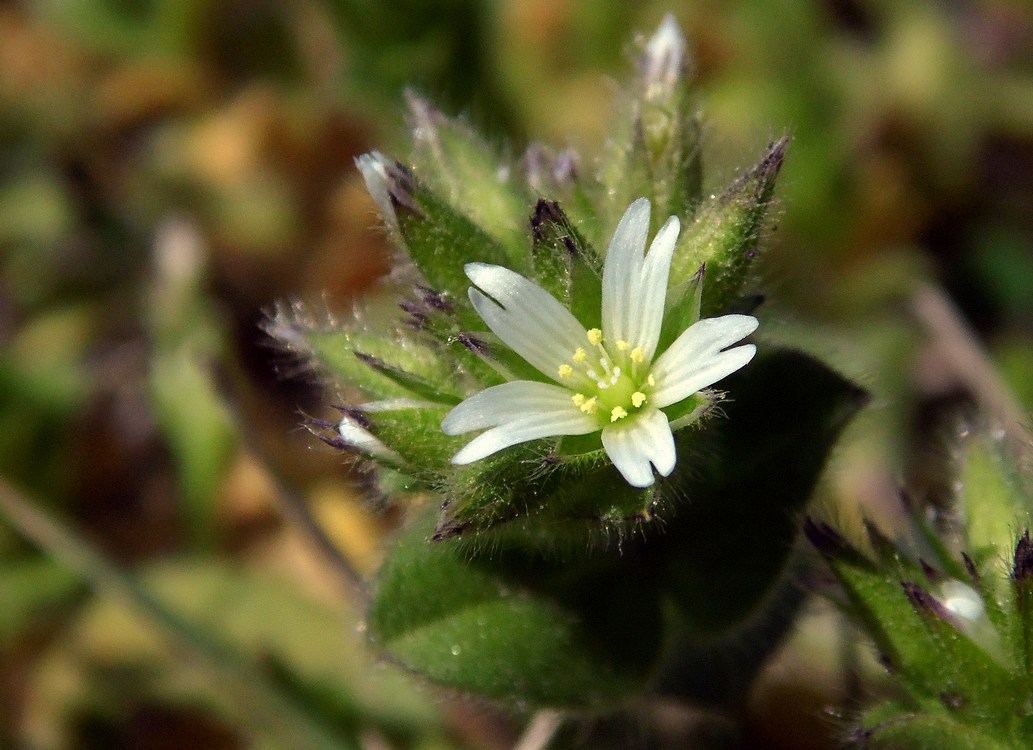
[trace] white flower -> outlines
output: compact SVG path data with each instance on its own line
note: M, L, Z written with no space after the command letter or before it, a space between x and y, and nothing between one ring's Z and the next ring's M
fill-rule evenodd
M681 402L747 364L756 352L752 344L726 349L757 329L757 319L742 314L696 321L657 357L670 266L679 230L678 218L672 216L658 232L646 254L650 205L644 197L631 204L618 225L606 254L602 283L601 328L586 329L567 308L539 286L507 268L474 262L464 268L476 287L469 290L470 300L486 324L504 343L555 383L520 380L490 387L464 400L447 414L440 427L449 436L484 429L451 459L454 464L469 464L512 445L541 438L601 432L602 447L629 485L646 488L655 482L651 466L664 477L671 473L677 460L671 425L663 409Z

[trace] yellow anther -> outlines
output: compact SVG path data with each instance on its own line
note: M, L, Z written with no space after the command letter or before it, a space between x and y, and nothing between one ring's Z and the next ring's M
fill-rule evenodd
M632 394L631 399L632 403L635 408L639 408L645 403L646 399L646 395L641 392L637 391Z
M654 376L651 373L647 378L647 384L652 387L656 385L656 381Z
M578 347L575 351L572 357L572 361L576 363L580 363L586 360L587 355L585 349L582 347Z
M618 339L615 343L617 350L622 352L627 350L630 348L630 344L626 341Z
M576 407L581 407L586 400L585 394L580 393L576 393L572 396L572 400Z
M612 409L610 415L611 422L615 422L627 416L627 412L623 407L617 406Z
M640 347L636 347L631 351L630 356L632 362L636 363L640 363L644 361L644 350Z
M603 338L602 331L597 328L593 328L587 331L587 336L589 343L593 346L598 346L601 342Z
M573 373L573 369L570 364L565 364L565 363L560 365L558 369L558 373L561 378L566 378L570 377Z
M596 397L585 399L579 406L581 411L586 414L594 414L598 407Z

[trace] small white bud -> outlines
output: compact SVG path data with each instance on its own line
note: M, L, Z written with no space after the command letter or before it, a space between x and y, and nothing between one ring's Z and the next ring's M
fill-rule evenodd
M371 458L386 461L397 465L404 463L404 459L396 452L387 446L373 435L356 420L346 414L341 420L338 431L342 440L348 445L357 451Z
M397 231L398 223L390 196L390 179L388 172L389 160L380 151L374 151L355 158L355 163L362 175L366 184L367 190L376 203L383 218Z
M685 70L687 45L686 40L677 22L672 14L667 14L655 33L646 44L641 60L643 80L647 98L654 98L660 96L675 86Z

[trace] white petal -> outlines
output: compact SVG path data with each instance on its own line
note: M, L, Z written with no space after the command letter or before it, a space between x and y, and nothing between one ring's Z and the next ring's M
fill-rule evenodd
M653 402L659 409L679 402L693 394L718 382L724 378L740 369L751 361L756 352L756 346L748 344L715 354L697 363L685 375L675 374L663 379L658 379L658 387L653 394Z
M628 314L639 301L631 297L632 290L637 288L641 273L649 225L650 205L648 199L640 198L631 204L620 221L611 240L604 262L602 289L602 325L604 336L611 340L625 339L629 325Z
M656 380L651 402L660 408L680 401L692 394L715 383L748 363L755 356L756 346L745 345L726 351L720 351L755 331L759 322L751 316L729 315L723 317L700 320L680 335L657 360L650 371Z
M631 205L615 231L604 265L602 311L603 331L606 338L612 341L620 339L642 349L647 360L653 356L659 338L671 261L680 227L678 217L671 216L657 234L650 246L649 253L645 255L645 244L649 222L649 203L643 197Z
M572 413L546 412L525 415L512 421L492 428L480 434L453 456L452 463L458 465L471 463L512 445L541 438L565 435L579 435L591 433L598 429L598 422L574 409Z
M571 399L571 392L559 386L529 381L514 381L490 387L475 394L454 407L444 418L441 425L442 431L449 435L456 435L471 431L504 424L532 414L571 414L589 418L580 412Z
M632 347L639 347L643 350L646 361L650 361L654 355L661 331L670 267L680 228L680 222L676 216L671 216L654 238L644 262L638 289L632 292L633 314L631 318L633 325L626 338Z
M674 440L666 415L657 409L649 409L640 413L629 423L618 426L610 426L603 429L601 439L606 453L627 482L635 487L649 487L654 481L651 463L662 476L668 476L675 466L676 456Z
M471 262L465 266L465 271L474 284L491 298L472 287L469 293L470 299L478 313L491 330L514 351L548 377L557 378L557 370L560 364L569 360L577 348L586 344L586 330L570 311L544 289L511 270L498 266Z

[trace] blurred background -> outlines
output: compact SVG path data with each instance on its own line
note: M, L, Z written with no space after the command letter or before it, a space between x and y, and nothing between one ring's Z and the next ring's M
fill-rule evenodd
M560 0L0 0L0 748L511 747L521 722L473 700L440 693L375 663L362 644L362 581L373 573L398 516L364 490L342 457L297 427L305 415L327 418L333 398L303 365L272 345L261 325L277 304L302 303L318 317L343 313L389 269L390 253L352 159L372 147L405 158L405 87L466 118L516 160L531 139L575 148L589 161L606 136L618 83L632 73L633 31L650 34L667 11L676 14L693 49L706 130L707 190L718 191L783 132L793 136L764 246L765 335L819 354L875 394L874 404L850 429L828 472L819 502L847 525L861 507L892 529L896 488L904 481L934 506L946 498L950 419L959 403L975 403L994 426L1013 436L1033 406L1033 6L1023 0L759 0L632 3ZM759 747L835 747L853 693L842 673L840 635L817 602L744 709Z

